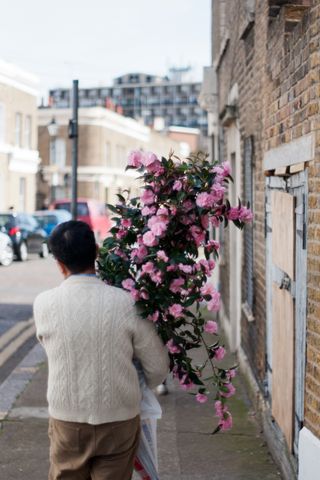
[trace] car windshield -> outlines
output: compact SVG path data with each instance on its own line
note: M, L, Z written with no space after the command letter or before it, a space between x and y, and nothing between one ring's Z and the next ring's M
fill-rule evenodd
M89 215L89 211L87 203L83 202L78 202L77 207L77 215L80 216L87 216ZM61 203L57 204L55 208L61 210L61 209L66 210L69 212L71 212L71 206L70 202L64 202L66 203Z
M41 226L47 225L50 224L54 224L58 223L57 221L57 217L54 215L36 215L34 218L38 221Z
M14 218L12 215L8 214L0 214L0 228L3 227L7 228L9 226L13 224L14 224Z

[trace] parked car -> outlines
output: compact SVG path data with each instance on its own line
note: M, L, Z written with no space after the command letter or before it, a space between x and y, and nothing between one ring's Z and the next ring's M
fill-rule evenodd
M77 219L85 222L91 227L95 234L96 240L99 242L103 240L107 235L111 226L111 222L108 216L105 205L102 203L92 199L82 198L78 198L77 205ZM71 199L62 199L53 201L52 208L57 209L63 209L71 212Z
M15 256L18 260L23 261L27 260L29 253L37 253L41 257L45 259L48 255L47 235L46 233L32 215L24 213L11 213L0 213L0 228L8 234L11 239Z
M0 264L4 266L8 266L12 263L14 256L13 248L11 239L10 238L7 234L1 231L0 232Z
M36 211L33 215L40 225L42 229L43 228L47 234L49 236L54 228L59 224L68 221L72 219L71 213L66 210L43 210L41 211Z

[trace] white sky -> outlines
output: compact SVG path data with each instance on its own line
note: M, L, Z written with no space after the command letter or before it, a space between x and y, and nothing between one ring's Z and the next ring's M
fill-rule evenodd
M71 86L72 79L78 78L80 86L109 85L114 77L133 71L165 75L169 67L190 64L195 68L195 79L201 79L202 66L210 64L210 0L25 0L2 0L0 20L0 58L18 65L39 76L41 94L46 95L48 89L60 86Z

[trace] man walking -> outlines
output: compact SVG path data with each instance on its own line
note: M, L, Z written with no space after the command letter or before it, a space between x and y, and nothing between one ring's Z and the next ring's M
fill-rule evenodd
M58 226L53 232L49 241L51 250L65 279L60 286L39 295L34 302L34 315L38 338L46 350L49 368L47 399L49 404L50 469L49 480L63 479L74 480L129 480L132 476L134 456L138 446L140 427L139 415L140 393L137 372L132 361L134 357L140 361L149 387L153 388L163 382L168 370L168 355L152 323L140 317L129 294L121 289L105 285L95 274L96 245L93 233L87 224L77 221L69 221Z

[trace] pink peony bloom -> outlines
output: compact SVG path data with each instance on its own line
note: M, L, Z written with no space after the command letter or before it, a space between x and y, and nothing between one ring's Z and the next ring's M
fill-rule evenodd
M133 167L138 168L142 166L143 162L143 152L139 151L131 151L128 157L128 165Z
M158 285L162 283L163 279L162 273L159 269L158 271L151 273L150 276L151 280Z
M142 290L140 293L142 299L147 300L149 299L149 294L146 290Z
M168 216L169 214L169 212L167 208L166 207L162 207L158 209L157 212L157 216Z
M197 271L204 270L207 275L210 275L214 268L215 268L215 264L214 260L209 260L209 261L205 259L201 259L196 265L195 268Z
M235 220L239 220L240 218L241 209L240 209L237 207L232 207L227 213L227 219L232 221Z
M204 231L199 227L195 225L194 225L190 228L190 232L197 246L199 246L204 242L205 238L206 232Z
M196 400L200 403L206 403L208 399L207 395L199 393L196 396Z
M167 272L175 271L177 267L175 266L177 265L170 265L168 266L167 267Z
M205 246L206 249L210 252L214 251L212 250L218 251L220 247L220 243L214 240L210 240Z
M126 254L119 248L116 248L114 251L115 254L124 259L127 259L128 258Z
M123 239L126 236L127 232L126 230L120 229L119 230L116 234L116 238L119 240Z
M167 347L170 353L173 354L180 353L181 351L180 347L174 343L174 342L171 338L166 344Z
M183 312L183 307L179 304L174 304L170 306L168 310L171 315L176 318L178 318L182 316Z
M225 195L226 188L217 183L218 184L213 184L212 188L211 189L211 195L213 199L214 204L215 203L223 199L224 193Z
M148 189L147 189L145 190L144 190L140 198L141 200L145 205L149 205L154 203L155 199L155 195L152 190Z
M131 290L133 289L135 285L135 281L133 279L129 278L124 280L123 279L122 284L123 288L130 291Z
M157 252L157 258L160 260L165 261L163 262L168 262L169 259L163 250L161 250Z
M211 334L216 334L218 331L218 326L216 322L211 320L210 320L206 322L204 326L204 331Z
M150 152L146 152L143 157L143 163L145 167L147 167L153 164L155 162L160 160L158 158L154 153Z
M211 298L211 299L207 304L207 309L210 311L217 311L220 309L221 303L221 297L219 292L217 291L215 291Z
M149 261L143 265L142 266L142 274L150 274L154 272L155 268L153 262Z
M245 207L241 207L239 217L242 222L247 223L251 222L253 218L253 214L251 210Z
M215 412L216 416L221 417L222 417L227 410L227 407L219 400L218 399L215 403Z
M232 420L232 416L230 412L226 412L222 418L220 420L219 426L220 426L222 431L230 430L231 429L233 424Z
M124 228L128 228L131 227L132 223L133 222L129 219L125 219L125 218L121 220L121 224Z
M210 221L213 227L215 228L219 228L220 224L220 221L218 217L214 216L212 216L211 218L210 216Z
M203 296L208 296L208 295L212 297L215 293L216 291L213 285L209 283L207 283L201 287L200 291Z
M191 210L195 207L194 203L189 199L184 201L182 207L183 205L183 209L187 212Z
M157 322L159 318L159 311L155 311L154 313L149 315L147 318L149 320L153 322Z
M224 348L221 346L220 346L214 350L214 356L215 360L220 361L224 358L226 352Z
M152 246L156 246L158 243L158 241L153 233L154 232L149 231L145 233L142 238L143 238L143 241L144 245L152 247Z
M161 236L167 229L168 222L168 218L164 216L158 216L158 215L150 218L148 222L148 226L154 235L159 236Z
M185 282L186 281L182 278L181 277L174 279L171 283L169 288L173 293L177 293L181 291L182 284L183 286Z
M229 384L224 384L224 388L225 386L228 390L228 392L226 392L220 391L220 395L226 398L228 398L234 395L236 390L232 383L227 383Z
M151 207L145 206L141 211L141 213L143 216L154 215L156 211L156 207Z
M176 180L174 183L172 188L174 189L172 190L179 191L182 189L182 182L180 180Z
M227 162L224 162L220 165L214 167L212 171L217 174L218 177L223 177L223 178L228 176L231 175L231 167L230 163L226 161Z
M197 196L196 201L197 206L201 208L210 208L212 207L214 203L214 199L212 195L207 193L208 192L202 192Z
M178 266L181 271L185 273L190 274L193 272L193 267L190 265L186 265L181 263L180 262Z
M134 288L130 290L130 293L132 297L135 301L138 301L140 298L140 292L136 289Z

